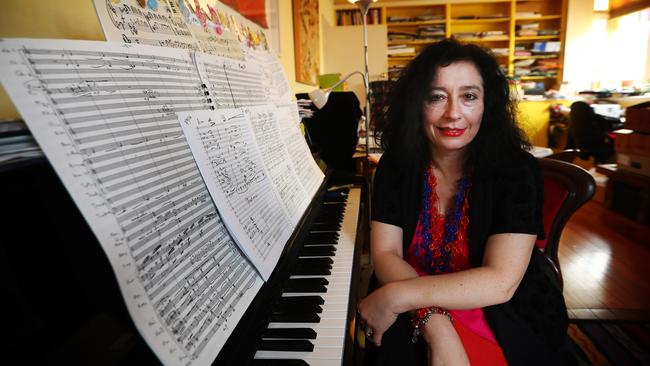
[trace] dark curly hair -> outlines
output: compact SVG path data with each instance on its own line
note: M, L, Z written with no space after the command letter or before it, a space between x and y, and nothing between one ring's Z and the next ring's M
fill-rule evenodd
M482 77L484 92L484 110L481 126L476 136L469 146L466 164L473 166L481 166L489 169L507 161L514 153L530 146L522 131L516 124L516 106L511 98L508 80L499 67L496 59L486 50L474 44L463 44L451 39L447 39L426 47L402 72L399 79L390 94L388 108L377 125L383 127L375 133L384 152L391 152L393 156L408 165L415 164L421 166L429 162L430 156L429 143L423 130L422 106L428 95L438 69L459 61L468 61L474 64Z

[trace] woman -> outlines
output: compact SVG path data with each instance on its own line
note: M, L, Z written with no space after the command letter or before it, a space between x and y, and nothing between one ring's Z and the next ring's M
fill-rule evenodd
M565 350L567 318L563 297L554 276L544 264L534 245L537 235L543 235L541 212L543 189L540 170L534 158L524 150L529 146L515 123L515 109L509 93L509 85L495 58L479 47L446 40L426 48L406 68L394 90L381 137L384 153L376 170L372 212L371 251L378 288L359 304L358 311L368 339L367 362L376 365L460 364L554 365L572 363L571 354Z

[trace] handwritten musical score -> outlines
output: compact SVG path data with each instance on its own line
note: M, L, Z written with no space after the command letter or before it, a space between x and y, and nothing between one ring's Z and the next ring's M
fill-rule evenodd
M263 281L235 243L220 217L197 167L178 121L178 112L211 110L215 108L206 81L201 79L192 56L185 51L155 47L79 41L1 40L0 45L0 79L27 124L92 229L110 260L129 311L139 331L162 362L171 365L207 365L213 360L261 286Z
M139 5L137 0L121 0L117 5L111 0L94 0L94 4L105 35L108 41L133 44L160 46L183 49L190 51L201 51L238 60L244 60L242 46L234 34L227 32L217 36L215 32L200 24L196 16L185 18L178 8L175 0L158 0L156 9L146 8Z
M310 198L315 194L324 177L324 175L314 160L310 157L311 153L299 127L300 120L296 103L285 103L283 104L277 104L278 127L281 132L282 139L286 147L294 170L298 174L298 179Z
M236 241L258 269L263 278L268 279L293 228L285 211L276 209L282 205L273 192L270 180L245 111L240 109L211 111L203 111L187 114L179 114L179 119L202 175L224 221Z

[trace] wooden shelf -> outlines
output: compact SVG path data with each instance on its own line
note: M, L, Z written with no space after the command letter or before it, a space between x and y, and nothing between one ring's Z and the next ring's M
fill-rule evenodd
M388 22L385 24L389 27L410 27L426 25L445 24L447 20L441 20L422 21L408 22Z
M559 39L560 37L560 35L550 35L548 36L529 36L519 37L515 37L515 41L519 41L536 40L546 40Z
M534 59L539 59L556 58L560 56L557 54L551 54L550 55L546 55L526 56L514 56L513 60L517 60Z
M451 19L452 26L454 24L477 24L492 23L509 22L511 18L507 17L502 17L504 18L492 18L470 19Z
M526 80L530 81L535 80L540 80L553 79L557 77L555 76L514 76L516 79L517 77L521 80Z
M425 45L432 44L438 42L437 40L414 40L412 41L389 41L386 43L390 46L393 45Z
M530 67L540 64L546 59L558 58L557 76L529 76L517 77L518 80L537 80L544 81L547 87L559 88L562 81L564 44L560 44L560 51L550 54L534 54L530 56L515 56L515 50L518 45L529 49L533 42L562 41L565 30L568 0L414 0L392 1L374 3L373 7L380 8L381 23L386 25L387 32L403 32L416 33L418 27L433 27L444 29L444 37L454 38L454 35L467 34L472 38L455 37L461 42L478 44L487 48L502 48L508 54L495 55L509 75L514 75L515 62L522 60L536 61ZM558 29L559 35L516 36L518 26L539 22L539 29ZM401 39L387 40L386 46L401 45L411 47L417 52L429 45L434 44L436 39ZM415 56L398 55L386 58L389 66L404 64L412 60ZM335 11L357 9L348 3L335 3ZM479 37L482 34L490 34L490 32L498 32L504 35ZM388 22L391 17L408 21ZM424 16L437 17L437 19L417 21L416 19L428 19Z
M535 17L523 17L515 18L515 21L526 21L545 20L549 20L560 19L563 17L560 15L543 15L545 16Z
M473 38L475 37L469 38L455 38L459 41L464 42L498 42L507 41L511 38L507 36L495 36L491 37L480 37Z

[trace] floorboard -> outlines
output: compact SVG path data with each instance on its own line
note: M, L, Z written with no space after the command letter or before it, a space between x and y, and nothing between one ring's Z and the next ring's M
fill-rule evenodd
M650 318L650 227L642 225L606 209L597 202L589 202L575 213L565 227L560 240L559 258L564 280L564 291L566 303L572 317L583 318L646 319Z

